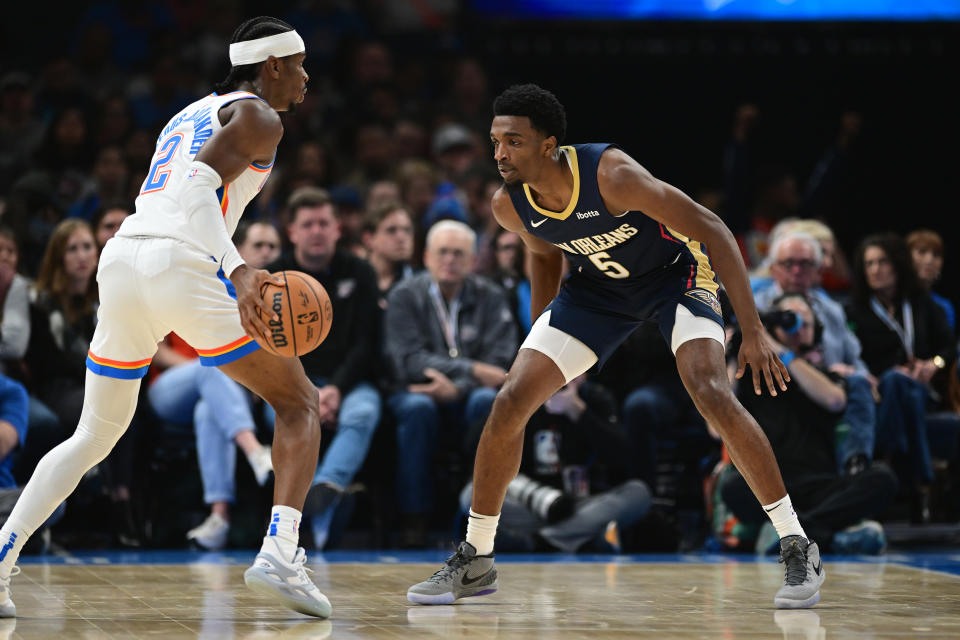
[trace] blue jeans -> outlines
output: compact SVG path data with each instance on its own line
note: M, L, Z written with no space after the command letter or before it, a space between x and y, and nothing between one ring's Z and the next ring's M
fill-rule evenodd
M380 420L382 411L380 394L374 386L366 382L360 382L342 397L335 433L315 473L312 485L324 482L343 489L349 485L365 460L373 435ZM275 420L275 412L266 404L265 415L268 424L272 426ZM318 388L326 385L326 379L316 378L311 380Z
M838 455L838 460L840 472L848 459L857 454L864 454L868 460L873 459L876 432L877 411L870 383L864 375L854 374L846 378L847 405L842 420L849 428L847 435L840 444Z
M464 401L440 406L430 397L424 394L402 391L391 395L387 402L397 421L397 489L398 509L401 514L425 514L431 511L433 500L433 477L431 460L436 449L441 413L449 414L448 425L462 432L468 426L484 420L489 415L497 390L485 387L478 387L470 392Z
M182 424L194 423L197 441L197 452L206 503L233 502L235 498L235 474L236 452L235 437L240 431L256 429L247 392L241 386L215 367L202 367L198 359L188 363L171 368L160 374L148 390L148 396L152 407L161 419Z
M877 449L882 452L905 453L909 459L913 480L922 484L930 484L933 480L933 474L930 449L927 437L926 418L928 390L926 386L904 375L889 369L881 376L879 388L881 399L878 410L877 425Z

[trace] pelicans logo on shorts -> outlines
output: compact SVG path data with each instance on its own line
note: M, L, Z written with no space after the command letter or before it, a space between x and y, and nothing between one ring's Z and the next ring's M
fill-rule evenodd
M722 315L720 302L716 296L709 292L702 289L694 289L686 292L686 295L708 306L718 315Z

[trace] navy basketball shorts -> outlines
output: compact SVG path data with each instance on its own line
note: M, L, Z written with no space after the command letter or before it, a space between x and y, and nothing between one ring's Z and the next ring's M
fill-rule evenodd
M643 321L657 321L664 338L675 354L681 344L697 338L713 338L723 345L725 340L720 304L717 295L719 285L711 278L698 277L696 265L674 264L630 282L603 283L574 274L566 280L557 296L538 318L521 347L539 351L555 362L568 382L597 363L601 366Z

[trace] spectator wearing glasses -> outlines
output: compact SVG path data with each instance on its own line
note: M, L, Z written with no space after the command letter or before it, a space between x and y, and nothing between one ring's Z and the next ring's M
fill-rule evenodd
M820 340L825 369L842 377L845 381L847 401L841 424L846 424L849 429L838 454L838 462L847 473L855 474L868 467L873 455L876 425L876 412L874 394L877 383L861 356L861 345L855 334L848 328L846 315L842 306L828 295L820 286L820 279L823 256L821 245L814 236L804 231L788 230L774 237L768 258L769 268L773 281L770 285L755 292L755 301L760 311L769 310L774 300L785 294L799 294L807 297L823 330Z
M385 349L393 367L397 389L387 400L397 424L397 507L403 519L401 546L414 547L426 544L427 518L433 507L435 465L431 462L436 450L458 451L471 425L485 421L498 388L502 385L517 345L515 325L502 289L487 279L470 273L474 261L475 233L467 224L445 219L432 226L427 235L424 260L428 270L400 283L389 295L385 323Z

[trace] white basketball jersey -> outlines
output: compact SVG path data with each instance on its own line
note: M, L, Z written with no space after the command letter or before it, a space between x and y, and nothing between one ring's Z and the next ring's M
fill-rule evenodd
M219 110L231 102L244 99L261 99L253 94L242 90L222 95L212 94L191 104L170 120L159 136L149 170L135 203L136 213L125 219L116 235L124 237L165 237L177 239L202 249L202 244L197 237L179 203L180 191L189 170L189 166L205 142L222 127L218 115ZM231 238L247 205L259 192L269 177L273 164L273 159L268 165L250 164L238 178L228 184L223 184L217 191L226 228Z

